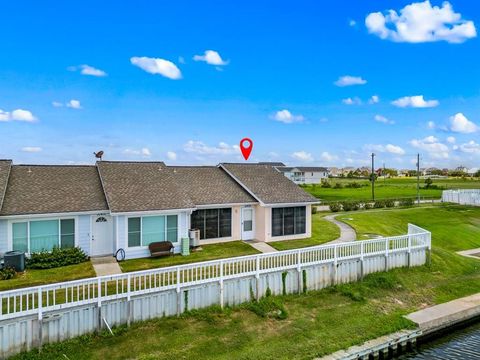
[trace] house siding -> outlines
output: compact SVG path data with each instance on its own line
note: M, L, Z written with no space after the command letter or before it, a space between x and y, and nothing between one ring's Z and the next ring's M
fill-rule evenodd
M4 252L8 251L8 221L6 220L0 220L0 253L4 253Z
M150 253L147 247L128 247L127 226L127 218L138 215L129 215L128 217L124 215L117 215L115 218L114 224L116 236L114 243L117 244L117 250L122 247L125 251L125 258L130 259L146 257L150 257ZM185 212L175 214L178 215L178 242L175 244L174 253L180 253L181 238L188 237L189 222L189 213ZM165 215L160 213L157 215ZM142 216L140 213L138 216Z

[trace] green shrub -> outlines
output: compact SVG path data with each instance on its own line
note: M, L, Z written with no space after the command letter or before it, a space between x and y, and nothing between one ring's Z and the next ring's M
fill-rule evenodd
M373 204L370 202L365 202L363 205L363 209L366 210L372 209L374 205L375 204Z
M338 212L342 210L342 207L340 203L332 203L329 205L330 211L334 212Z
M342 189L343 187L342 183L338 182L336 184L335 182L334 188L337 189Z
M322 179L321 182L321 187L324 188L330 188L332 187L329 181L327 180Z
M362 186L362 185L354 181L355 182L348 183L344 186L347 188L361 188Z
M342 202L341 204L343 211L349 211L353 210L353 204L351 202L345 201L346 202Z
M27 268L34 269L46 269L59 267L68 265L77 264L88 260L88 256L84 252L83 250L77 247L71 248L65 248L63 249L56 247L50 252L45 251L31 254L30 258L28 258L26 264Z
M3 267L5 268L0 269L0 280L8 280L14 278L16 275L16 271L14 267L10 266Z
M406 198L404 199L403 199L399 202L400 206L408 207L413 206L415 201L414 200L413 198Z
M261 299L257 302L250 302L245 304L244 307L249 310L261 317L268 318L272 318L282 320L287 318L288 314L284 306L284 305L279 297L266 296Z
M383 208L387 205L386 204L384 200L379 200L375 201L375 202L373 206L375 208Z
M387 208L391 208L395 206L395 200L393 199L389 199L385 200L385 205Z
M312 204L311 210L311 214L316 214L317 212L317 206L313 205Z

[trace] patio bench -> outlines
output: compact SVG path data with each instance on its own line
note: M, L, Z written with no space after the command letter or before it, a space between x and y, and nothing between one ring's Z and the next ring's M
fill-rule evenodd
M169 255L172 255L173 253L174 246L173 245L170 241L163 241L161 242L154 242L149 244L149 250L152 258L153 257L157 257Z

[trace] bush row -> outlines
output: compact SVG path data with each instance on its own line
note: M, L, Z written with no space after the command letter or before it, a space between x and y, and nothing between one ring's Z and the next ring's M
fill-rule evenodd
M3 267L5 268L0 269L0 280L8 280L13 278L16 276L16 272L14 268L10 266Z
M414 199L410 198L397 200L393 199L378 200L374 202L347 201L345 201L332 203L329 205L330 211L335 212L342 211L355 211L360 209L364 209L366 210L374 208L391 208L396 206L409 207L414 205Z
M52 251L48 252L47 251L35 253L31 254L30 258L27 258L26 267L32 269L46 269L59 267L69 265L78 264L88 260L88 256L85 254L83 250L77 247L71 248L62 248L55 247Z

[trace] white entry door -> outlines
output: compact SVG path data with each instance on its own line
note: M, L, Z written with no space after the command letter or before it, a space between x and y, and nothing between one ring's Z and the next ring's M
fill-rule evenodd
M242 235L242 240L250 240L254 239L254 209L251 207L246 207L242 208L242 219L241 223Z
M113 253L113 233L112 218L107 215L103 215L99 216L93 216L92 219L91 253L91 256L112 255Z

